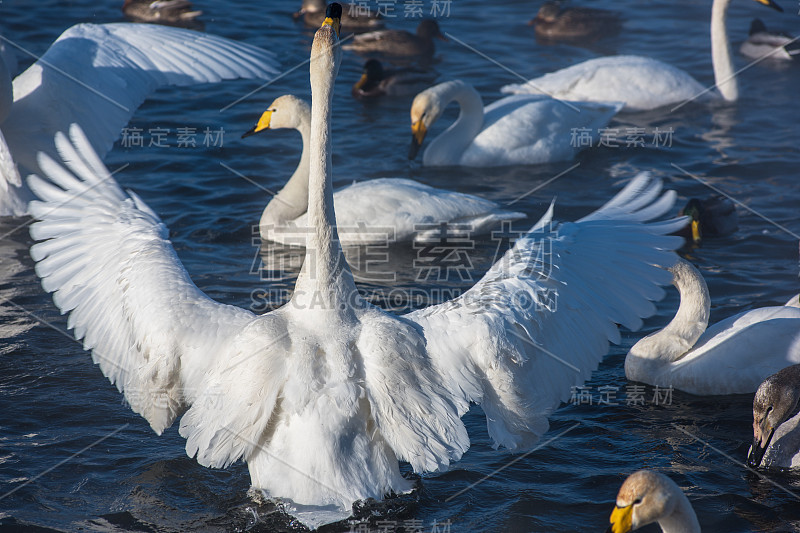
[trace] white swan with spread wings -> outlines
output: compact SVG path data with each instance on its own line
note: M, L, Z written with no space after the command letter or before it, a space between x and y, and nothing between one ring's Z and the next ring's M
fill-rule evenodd
M391 315L361 300L337 238L331 178L330 123L333 84L340 60L335 15L314 36L311 66L312 99L308 217L313 229L308 236L306 258L289 303L263 315L213 301L194 285L167 238L167 229L138 195L122 192L77 126L56 139L67 169L43 155L40 166L53 183L35 177L29 182L42 201L30 204L37 221L31 228L36 271L95 362L158 434L182 414L179 433L187 439L186 452L205 466L224 467L239 459L247 461L253 485L290 502L332 510L322 522L347 517L355 500L409 491L413 484L399 473L398 460L407 461L416 472L444 470L469 448L469 438L461 417L473 402L482 405L493 442L516 451L529 449L548 428L547 416L570 395L570 387L584 382L619 335L617 323L636 330L655 309L652 301L661 298L670 274L652 265L673 263L681 238L667 236L685 221L647 222L670 211L675 193L661 194L661 182L640 175L601 209L574 223L554 224L551 210L472 288L458 299L402 316Z

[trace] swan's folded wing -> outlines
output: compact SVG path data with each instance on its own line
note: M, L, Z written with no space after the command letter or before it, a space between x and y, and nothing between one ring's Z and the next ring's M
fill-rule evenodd
M43 287L53 294L54 301L63 313L69 313L68 325L109 379L123 392L132 409L146 418L155 432L160 433L189 405L199 396L207 393L207 371L236 347L238 337L258 318L251 312L211 300L193 284L167 238L167 229L143 201L133 194L124 194L87 142L76 125L70 132L73 146L62 133L56 137L56 144L69 168L65 169L44 154L39 162L52 183L32 175L29 185L42 200L31 203L31 212L39 221L31 226L31 236L38 241L31 250Z
M543 219L497 262L475 286L455 300L408 314L406 318L422 326L429 354L456 402L472 401L481 404L486 415L489 432L495 443L515 450L531 447L548 428L547 416L562 402L570 399L571 387L583 385L608 350L609 342L619 342L618 323L635 330L656 310L652 302L664 296L660 285L670 284L671 274L654 265L669 266L676 260L673 251L683 240L666 235L686 223L683 219L645 224L671 209L675 196L672 190L659 198L661 183L641 174L603 208L579 221L551 227L552 206Z
M113 24L80 24L66 30L37 62L14 80L14 103L11 113L3 126L18 164L33 172L38 172L35 156L41 150L54 157L53 136L56 131L68 131L70 124L76 123L81 126L96 152L102 157L107 153L134 112L150 93L161 86L206 83L237 78L270 78L277 73L277 63L271 53L250 45L207 34L179 28L144 24L117 23Z

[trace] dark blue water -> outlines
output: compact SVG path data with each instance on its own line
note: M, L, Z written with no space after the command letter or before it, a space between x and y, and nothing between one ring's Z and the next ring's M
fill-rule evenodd
M284 531L299 527L269 504L248 497L249 476L243 463L221 471L205 469L184 454L184 442L174 427L158 438L143 419L134 414L66 330L66 323L38 284L27 250L31 241L20 220L7 219L0 227L0 350L0 530L16 531L22 524L67 531ZM587 386L593 404L566 404L553 415L546 445L524 457L493 450L478 407L465 416L473 447L450 472L421 478L418 491L398 501L359 510L372 521L339 526L332 530L481 531L604 531L618 487L627 474L644 466L666 472L687 492L705 532L800 531L800 502L780 488L749 473L741 466L751 438L751 396L700 398L677 392L656 402L649 386L639 404L622 368L625 352L638 338L666 324L678 301L672 290L642 331L624 334L624 345L613 348ZM252 233L269 194L223 167L223 163L269 190L280 188L299 158L299 134L281 130L239 141L275 97L287 93L308 95L308 72L304 66L223 113L218 110L260 85L246 81L157 92L134 116L130 127L168 129L165 147L116 147L106 160L110 170L130 164L117 178L144 198L169 227L175 248L198 286L220 302L266 309L280 304L281 290L293 287L293 268L271 278L259 269L262 253ZM769 219L799 234L800 105L800 69L764 63L743 71L739 77L741 100L734 105L688 105L681 110L622 117L611 124L623 133L631 126L673 130L671 146L593 149L578 156L579 167L513 205L535 221L557 195L557 217L567 221L601 205L636 171L652 170L685 198L709 194L707 188L672 165L703 178ZM712 84L708 37L709 1L591 2L625 13L624 32L587 48L537 45L525 22L534 15L533 2L457 0L440 22L443 30L528 78L602 54L633 53L659 58L687 70L703 83ZM405 159L409 139L408 98L365 105L350 98L348 86L359 77L361 59L346 53L341 70L333 122L335 182L391 175L508 202L570 167L572 163L496 169L425 169ZM798 287L798 238L740 207L740 229L734 236L710 241L687 254L707 278L713 301L713 322L752 307L783 303ZM250 2L203 2L206 30L276 51L284 70L308 58L311 32L291 22L295 1ZM68 26L84 21L119 22L118 2L17 1L0 3L4 35L39 54ZM386 270L397 274L386 282L364 280L363 289L379 298L394 286L437 297L434 289L467 287L490 263L497 244L488 239L477 243L470 277L417 281L412 266L416 250L393 248ZM453 41L437 44L441 79L462 78L474 84L488 102L499 97L499 88L517 78ZM798 33L797 5L786 2L784 16L743 0L731 6L728 24L736 48L754 16ZM771 481L800 493L800 475L775 473ZM413 29L417 20L403 18L404 3L397 0L391 26ZM178 128L195 128L197 147L178 146ZM202 132L224 130L222 146L205 146ZM601 389L616 392L616 405L600 405ZM459 496L452 496L500 468L499 472ZM451 109L434 134L456 115ZM737 68L748 63L737 55Z

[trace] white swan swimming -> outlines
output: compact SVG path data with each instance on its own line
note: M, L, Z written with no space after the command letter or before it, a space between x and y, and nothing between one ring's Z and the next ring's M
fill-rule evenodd
M646 222L671 211L675 198L674 190L661 195L661 182L640 174L601 209L574 223L554 224L551 210L471 289L457 299L397 317L366 303L359 295L337 239L332 188L330 126L333 84L341 57L334 15L315 35L310 62L312 97L308 218L311 224L304 263L289 303L263 315L213 301L194 285L167 238L169 231L138 196L122 192L77 126L55 138L67 169L43 154L39 164L52 183L33 176L28 182L42 201L32 202L34 247L30 250L42 282L100 368L159 435L183 412L180 427L188 455L210 467L224 467L239 459L247 461L253 486L295 505L291 511L313 526L350 515L353 501L409 491L413 484L399 473L398 458L418 472L442 470L468 450L469 438L461 418L472 402L482 405L494 444L518 451L530 449L548 428L547 416L570 395L570 387L584 382L620 335L616 323L636 330L655 309L652 300L662 297L670 275L655 264L671 264L682 239L668 235L685 221ZM330 511L326 518L302 514L298 504Z
M665 475L651 470L641 470L632 474L625 480L618 493L615 507L610 518L610 526L605 533L628 533L652 523L658 523L663 533L700 533L700 526L691 504L677 484Z
M788 306L763 307L740 313L719 322L707 329L710 312L710 298L706 284L699 272L687 261L680 259L670 270L673 275L673 283L680 292L680 304L676 315L666 327L638 341L626 355L625 372L628 379L665 387L669 387L700 395L716 395L754 392L766 377L791 364L800 363L800 309Z
M408 179L384 178L361 181L336 191L334 197L338 235L342 245L359 245L375 243L398 242L431 238L431 227L443 222L456 224L473 236L487 232L505 220L515 220L526 217L523 213L504 210L495 202L472 195L434 188ZM276 99L262 115L255 127L244 135L277 128L294 128L300 132L304 144L299 164L291 178L265 208L260 219L260 234L263 239L284 244L304 245L305 235L310 227L307 219L311 114L308 104L295 96L285 95Z
M748 465L754 468L762 464L767 467L780 468L800 468L800 415L797 411L800 404L800 365L792 365L767 378L759 387L755 395L753 405L753 418L754 440L748 455Z
M235 78L269 78L277 72L277 63L271 53L250 45L211 35L183 29L141 24L119 23L115 24L80 24L67 29L39 60L12 81L12 74L0 54L0 215L23 215L31 195L19 176L40 172L35 155L41 151L57 157L53 141L56 132L67 130L72 122L80 125L97 153L103 156L109 150L136 109L152 91L162 86L206 83Z
M517 95L503 98L484 108L481 97L471 85L459 80L443 82L416 95L411 107L412 141L409 158L414 159L431 125L441 116L448 104L454 101L460 105L460 116L450 127L435 138L424 151L422 163L426 166L444 166L455 165L485 167L521 164L537 164L571 160L581 149L575 138L577 130L589 130L594 144L599 137L599 132L622 107L622 103L566 102L540 95Z
M640 111L653 109L672 104L696 99L708 93L706 87L682 70L658 60L642 56L620 55L593 59L532 79L525 83L507 85L501 88L502 93L529 94L546 94L555 98L573 101L620 101L625 103L624 111ZM726 13L731 0L714 0L711 12L711 49L715 83L719 96L728 101L738 100L738 87L726 25ZM771 0L753 0L778 10L783 10Z

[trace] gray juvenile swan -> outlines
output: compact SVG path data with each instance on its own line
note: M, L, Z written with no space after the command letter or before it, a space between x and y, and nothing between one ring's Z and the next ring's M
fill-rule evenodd
M768 467L787 468L800 468L800 413L797 413L800 402L800 365L792 365L767 378L759 387L755 395L753 405L753 421L754 439L748 457L748 464L754 468L763 464Z

